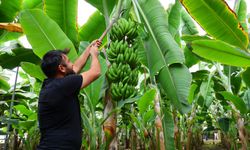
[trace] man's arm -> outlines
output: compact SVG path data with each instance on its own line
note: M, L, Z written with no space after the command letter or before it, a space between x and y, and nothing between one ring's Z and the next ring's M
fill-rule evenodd
M74 61L73 69L75 73L79 73L84 66L85 65L90 53L91 47L95 45L95 46L99 47L101 44L101 42L97 40L95 41L93 41L85 50L75 62Z
M85 72L81 73L83 80L81 87L82 88L86 87L88 85L98 78L101 74L101 68L100 63L98 59L98 56L99 54L97 45L92 45L94 46L90 47L90 52L89 52L91 56L92 60L91 61L91 66L89 70Z

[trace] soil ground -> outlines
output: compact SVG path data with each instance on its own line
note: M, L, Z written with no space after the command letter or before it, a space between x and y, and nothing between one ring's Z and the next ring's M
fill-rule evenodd
M200 150L228 150L222 145L220 140L204 140L204 144L202 146Z

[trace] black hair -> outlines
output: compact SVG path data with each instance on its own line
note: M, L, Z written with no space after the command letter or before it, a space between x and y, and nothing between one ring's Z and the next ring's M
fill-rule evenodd
M63 58L62 55L65 54L65 56L68 52L67 50L61 51L63 50L52 50L48 52L43 56L43 58L41 64L41 68L44 73L48 78L52 78L55 77L55 76L57 72L58 67L62 62Z

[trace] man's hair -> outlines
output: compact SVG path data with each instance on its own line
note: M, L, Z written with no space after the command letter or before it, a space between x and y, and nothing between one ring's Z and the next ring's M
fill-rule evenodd
M42 60L41 65L42 70L44 73L48 78L52 78L56 76L57 71L58 67L62 62L62 54L66 54L65 55L69 52L68 51L66 48L64 51L60 50L52 50L48 52L44 55Z

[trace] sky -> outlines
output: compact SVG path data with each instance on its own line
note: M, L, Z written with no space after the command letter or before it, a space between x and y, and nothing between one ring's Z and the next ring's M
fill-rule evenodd
M88 19L88 17L96 11L96 9L85 1L86 0L78 0L78 23L81 27ZM161 3L164 8L167 8L170 3L174 3L176 1L174 0L160 0ZM236 0L227 0L228 5L232 8L233 8L235 1ZM250 12L250 1L248 0L246 0L247 4L249 7L246 9L248 9L248 13Z

